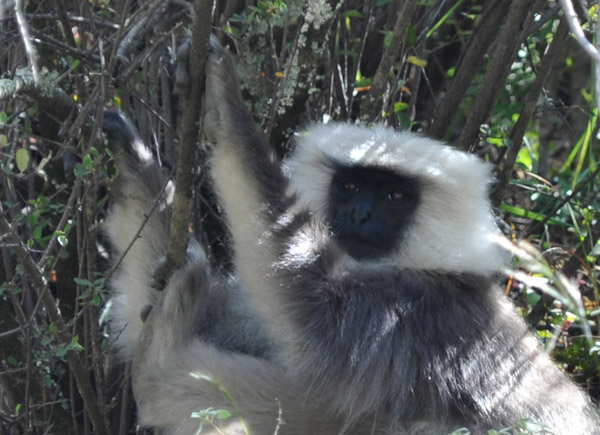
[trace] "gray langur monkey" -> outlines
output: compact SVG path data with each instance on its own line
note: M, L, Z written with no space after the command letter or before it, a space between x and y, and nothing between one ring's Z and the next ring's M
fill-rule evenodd
M192 240L189 250L189 263L173 275L162 294L151 289L152 271L166 250L170 185L131 126L120 115L108 113L105 129L111 146L125 149L116 156L121 172L114 188L117 196L106 229L118 252L124 251L157 198L161 199L112 283L115 290L112 325L121 357L133 360L133 386L142 424L162 429L169 434L194 434L201 422L191 414L209 408L231 410L232 418L212 423L225 433L277 434L446 434L465 426L475 435L514 425L525 417L558 434L599 434L600 426L592 402L552 362L504 294L493 283L494 273L506 260L492 240L497 231L487 194L491 168L473 156L412 133L400 133L384 127L365 128L347 125L315 126L299 134L295 153L281 166L242 101L232 59L213 41L207 71L204 127L210 143L210 171L229 227L234 254L235 278L223 278L209 268L203 249ZM139 313L146 304L155 305L143 324ZM215 428L205 422L205 431Z

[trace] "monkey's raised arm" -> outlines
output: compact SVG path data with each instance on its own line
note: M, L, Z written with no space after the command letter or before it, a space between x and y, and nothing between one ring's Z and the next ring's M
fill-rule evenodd
M267 319L267 329L283 331L292 328L282 310L281 301L276 289L278 281L273 274L275 264L281 260L281 255L287 241L274 234L274 228L279 226L282 231L293 223L285 221L287 216L297 220L297 214L290 214L290 208L295 204L295 197L290 193L289 182L282 172L280 164L271 152L263 134L254 122L241 97L235 66L232 59L213 38L207 69L204 128L211 146L210 170L221 204L224 210L232 238L236 269L254 307L259 309Z

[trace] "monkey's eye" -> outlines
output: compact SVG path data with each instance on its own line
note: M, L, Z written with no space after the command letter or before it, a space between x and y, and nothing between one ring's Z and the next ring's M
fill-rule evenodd
M405 193L401 190L393 190L389 192L387 196L387 200L394 204L399 204L403 203L406 199L407 197Z
M341 181L340 185L345 192L352 194L358 193L360 189L358 184L352 180L344 180L342 181Z

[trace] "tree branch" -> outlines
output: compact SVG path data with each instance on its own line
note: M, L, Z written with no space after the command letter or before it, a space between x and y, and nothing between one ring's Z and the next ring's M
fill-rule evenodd
M391 70L396 59L401 51L402 45L405 39L407 30L410 23L419 4L419 0L405 0L402 10L398 13L390 42L384 53L374 76L369 94L364 107L361 111L363 115L367 116L369 121L376 121L382 116L381 108L386 106L382 104L382 97L385 93L385 88L389 73Z
M528 125L535 111L538 100L545 82L565 40L568 28L567 22L563 19L560 24L555 33L551 44L546 53L541 60L538 70L536 79L527 95L518 119L510 134L511 144L501 170L497 177L498 181L497 188L493 198L495 203L499 204L503 199L509 178L522 145L524 136Z
M193 166L196 160L196 147L198 140L202 96L205 88L205 66L208 53L208 47L211 28L211 15L213 2L209 0L196 0L196 12L194 29L192 35L189 57L189 71L190 81L189 92L185 105L176 171L176 187L170 231L170 244L166 253L167 269L167 277L176 269L182 266L185 262L189 233L188 229L191 216L191 208L193 192Z
M464 51L457 64L456 73L446 94L440 103L433 116L431 124L426 133L433 138L443 139L455 115L457 110L464 98L475 76L481 69L486 59L485 55L495 38L493 36L499 29L513 0L499 0L491 3L478 21Z
M61 345L68 348L65 356L75 378L78 388L95 431L99 435L110 435L101 411L98 406L98 401L84 365L81 360L79 353L71 347L72 338L58 309L57 304L38 268L19 238L14 232L4 216L0 214L0 233L5 235L7 242L11 245L24 269L26 275L31 281L46 311L50 322L56 326L57 332L57 338Z
M61 89L54 84L55 79L55 75L49 72L44 67L40 72L39 79L36 81L31 71L25 68L21 68L16 71L14 79L0 79L0 100L8 99L19 94L27 95L32 98L45 110L59 119L66 119L68 115L71 111L76 109L76 105L72 98Z
M496 46L496 50L490 62L489 68L485 75L483 82L475 99L473 107L462 132L456 143L458 148L468 150L475 144L479 135L480 127L488 118L499 94L510 68L516 52L524 39L527 27L526 23L535 1L531 0L515 0L509 10L507 18L499 36Z

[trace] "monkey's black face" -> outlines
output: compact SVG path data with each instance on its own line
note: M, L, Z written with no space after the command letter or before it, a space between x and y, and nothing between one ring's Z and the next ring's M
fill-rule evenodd
M419 200L419 186L416 179L400 175L389 170L375 167L351 167L337 166L330 186L328 216L330 227L337 242L349 255L358 260L375 259L388 255L399 243L406 227L409 225Z

